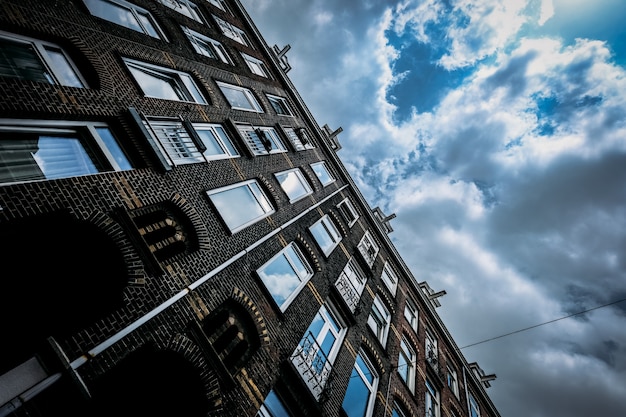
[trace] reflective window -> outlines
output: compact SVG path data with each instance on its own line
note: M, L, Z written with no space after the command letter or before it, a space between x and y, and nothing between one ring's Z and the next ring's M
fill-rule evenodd
M363 257L370 268L372 267L377 255L379 251L379 248L370 234L367 230L358 245L359 251Z
M440 399L438 390L434 386L427 378L426 383L425 403L426 417L440 417L440 407L439 403Z
M341 236L335 225L328 215L326 215L309 228L311 233L315 239L323 253L327 256L331 253L341 240Z
M132 167L114 136L105 123L92 122L71 122L27 120L0 120L0 183L5 183L64 178L110 171L128 170Z
M401 343L398 361L398 372L411 391L414 392L415 385L416 365L417 356L415 350L404 336L401 338Z
M480 417L480 409L475 397L470 393L469 395L470 411L470 417Z
M404 411L404 409L401 405L396 402L392 411L392 417L409 417L410 414L408 412Z
M251 90L241 87L217 81L217 83L228 102L232 108L242 110L262 113L263 111Z
M224 35L229 38L241 44L252 47L252 45L248 37L245 32L232 24L221 19L213 14L213 17L217 23Z
M170 8L200 23L204 23L203 19L197 5L189 0L160 0L161 3Z
M256 271L272 296L282 311L284 311L313 274L312 270L295 243L291 243Z
M167 40L165 36L150 13L146 10L123 0L84 0L85 3L92 15L96 16L136 31L141 32L153 37Z
M309 136L304 128L298 128L284 127L283 129L287 135L288 139L296 151L302 151L308 149L313 149L314 146Z
M294 114L291 111L287 101L285 98L273 95L266 94L267 98L275 112L280 115L286 115L290 116Z
M458 381L456 370L455 370L449 366L447 366L446 378L447 384L450 389L454 394L458 399L459 394ZM479 414L478 416L475 417L479 417Z
M233 233L242 229L272 214L274 210L269 200L258 184L255 180L250 180L245 182L209 191L207 193L226 224Z
M376 295L368 319L368 324L383 346L386 344L388 334L391 320L391 314L378 295Z
M267 67L264 62L256 58L242 52L241 53L243 58L251 72L257 75L262 76L268 78L270 77Z
M263 155L286 152L287 150L275 129L271 127L246 125L237 125L238 130L251 152L255 155Z
M207 160L227 158L239 156L238 152L233 145L231 140L223 126L219 124L213 124L193 123L193 127L206 148L203 153L203 154Z
M298 168L274 174L283 190L289 198L290 204L308 195L312 194L312 189L302 173Z
M57 46L43 41L10 34L5 32L0 32L0 76L69 86L74 87L85 87L85 83L67 55Z
M192 45L196 53L221 61L227 64L233 64L223 45L218 41L190 29L186 27L182 27L182 29Z
M340 202L337 206L341 214L347 223L349 227L352 227L356 222L359 216L357 212L349 198L346 198Z
M289 417L291 416L286 409L282 402L276 394L273 389L267 396L264 401L255 417Z
M146 96L170 100L195 102L202 104L208 104L191 76L187 73L146 63L124 58L125 63L138 84Z
M367 280L361 269L358 265L354 258L350 258L346 265L340 274L335 284L335 285L342 297L346 302L352 312L354 312L360 300L361 295Z
M363 352L360 352L357 357L353 368L351 374L347 389L343 400L342 407L348 417L367 417L372 415L378 381L378 376L373 366Z
M324 161L312 164L311 163L311 167L322 184L324 186L325 186L335 181L335 179L329 171Z
M387 287L394 296L397 290L398 278L391 266L387 261L383 267L383 271L381 277L381 278Z
M418 327L418 309L415 302L411 298L407 298L406 301L404 311L404 316L407 321L412 329L417 333Z

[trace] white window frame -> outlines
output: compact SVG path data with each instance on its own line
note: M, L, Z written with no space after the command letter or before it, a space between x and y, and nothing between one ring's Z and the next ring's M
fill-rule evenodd
M238 124L237 128L245 143L254 156L264 155L287 152L284 144L276 131L273 127L247 125L243 124ZM261 135L263 135L267 141L266 143L270 146L269 150L265 146Z
M350 228L358 221L359 215L350 199L347 197L337 204L337 207L344 218L348 224Z
M269 70L266 64L261 60L257 58L251 56L243 52L240 52L241 55L249 69L253 73L260 76L267 78L271 78Z
M367 230L364 235L361 239L357 246L359 251L370 268L372 267L375 261L380 249L371 235Z
M231 15L232 13L224 0L208 0L210 3L222 10L230 13Z
M84 0L85 4L90 11L92 15L103 19L113 23L145 34L149 36L167 41L167 38L155 19L149 11L138 6L123 0ZM98 11L97 6L102 4L112 7L119 7L130 12L140 30L130 25L110 19L109 16L94 14ZM148 22L151 27L147 26Z
M198 6L190 0L159 0L163 5L181 14L202 24L206 23L200 11Z
M313 270L296 244L292 242L275 255L258 269L257 273L270 293L282 312L286 310L309 280L314 274ZM277 300L273 289L278 284L272 281L274 279L271 275L266 273L266 270L280 260L285 260L291 269L291 273L289 279L291 281L298 281L298 285L294 287L288 295L284 297L284 301L281 303ZM284 288L285 284L283 282L279 287ZM302 265L303 269L298 267L298 264ZM283 275L281 279L287 279Z
M451 367L452 366L447 365L447 369L446 382L448 386L455 396L457 398L459 398L459 393L458 376L456 370ZM475 416L478 417L480 416Z
M255 416L256 417L291 417L291 414L287 410L282 400L278 396L273 388L268 394L265 399L263 403ZM269 404L270 398L274 403L274 404L277 409L272 409Z
M267 93L266 92L266 96L272 108L278 115L287 116L293 116L294 115L290 105L286 98L271 94ZM276 107L284 109L283 111L278 111Z
M171 166L201 162L205 161L201 152L192 139L190 134L181 120L173 119L163 119L147 117L144 121L144 125L155 140L159 145L161 152L167 159Z
M346 264L335 283L335 286L346 302L352 312L354 312L359 302L367 281L367 278L359 266L354 257L351 257Z
M253 93L250 89L219 81L215 81L222 92L227 102L231 107L231 108L246 111L259 113L263 113L263 109ZM249 107L245 107L234 104L229 100L225 90L229 90L234 92L240 94L242 99L247 102Z
M313 190L299 168L294 168L289 170L279 172L274 174L282 189L288 197L291 204L302 199L312 194ZM293 187L298 185L297 189Z
M416 302L411 298L407 297L405 303L404 312L404 316L408 323L411 328L416 332L418 331L419 315L419 311Z
M431 331L427 329L425 335L425 352L427 360L431 358L438 361L438 343L436 338Z
M199 135L200 140L206 145L206 139L198 132L209 131L218 147L222 150L222 154L210 154L207 146L207 150L203 152L203 156L207 161L222 159L235 158L240 156L232 140L223 125L214 123L192 123L193 127Z
M12 42L28 45L32 47L42 67L45 72L41 75L51 84L62 85L80 88L85 88L87 84L81 73L67 54L61 47L52 43L3 31L0 31L0 37ZM61 64L55 60L51 52L59 54L64 62ZM69 76L73 76L76 80L71 80L63 74L70 72ZM18 76L17 79L26 79Z
M211 200L224 221L231 232L235 233L273 214L275 210L269 199L256 180L248 180L246 181L207 191L207 194ZM220 204L215 197L222 193L227 193L236 189L244 189L249 193L249 197L252 197L252 201L256 201L256 208L261 210L260 214L252 216L244 222L232 225L228 221L226 215L231 208L224 206L220 211Z
M430 381L427 378L425 382L426 387L425 394L425 412L426 417L440 417L440 393Z
M297 128L287 127L283 127L283 129L294 149L299 152L300 151L311 149L314 149L315 147L311 141L311 137L307 134L305 129L301 127Z
M399 278L389 262L385 262L381 276L382 280L393 296L396 295Z
M343 410L348 417L369 417L372 415L376 398L376 391L378 387L379 379L378 372L367 355L361 350L360 350L355 361L353 368L353 372L356 372L358 377L363 383L369 392L366 403L365 413L361 416L352 416L343 406L346 400L355 400L345 396L342 405ZM371 383L367 375L368 372L371 376ZM363 370L360 366L364 366L368 369ZM358 401L362 401L363 399L359 397ZM351 372L351 382L353 377ZM362 362L362 365L359 361L359 358Z
M321 161L309 165L312 166L311 167L320 181L324 187L336 181L336 179L330 171L326 165L325 161ZM328 179L324 180L325 177L328 177Z
M216 21L223 34L227 37L243 45L247 46L252 47L250 40L247 35L243 30L232 24L214 15L213 16L214 20Z
M137 84L141 89L145 96L168 100L198 103L207 105L207 101L192 76L188 73L128 58L123 58L125 63ZM178 98L165 97L147 94L145 88L135 74L133 70L138 71L150 77L161 80L169 85Z
M124 153L114 134L106 123L83 121L67 121L20 119L0 119L0 132L28 132L55 135L71 134L80 137L79 141L90 161L94 166L94 172L86 172L74 175L63 175L55 174L53 177L33 180L23 179L3 182L8 183L24 182L62 178L86 175L92 175L103 172L128 170L132 169L132 165ZM33 160L41 169L42 175L46 175L44 169L45 161L38 162L36 155L33 155ZM106 129L112 138L106 138L99 133L99 129ZM92 148L97 152L87 152L87 148Z
M338 229L328 215L325 215L309 227L309 230L321 250L327 258L339 244L342 239L342 237ZM319 241L319 234L320 234L329 239L331 243L327 246L323 246L323 242Z
M182 29L194 49L196 53L214 59L218 60L226 64L233 65L233 63L224 46L218 41L195 31L183 25Z
M398 363L398 367L397 369L402 379L406 384L410 391L413 393L415 392L416 368L417 354L409 340L403 335L401 339ZM406 369L401 369L400 359L401 357L406 364Z
M378 294L374 298L371 310L367 321L368 325L382 345L385 346L387 341L391 322L391 313Z
M470 417L480 417L480 410L479 405L476 399L472 393L469 393L469 407Z

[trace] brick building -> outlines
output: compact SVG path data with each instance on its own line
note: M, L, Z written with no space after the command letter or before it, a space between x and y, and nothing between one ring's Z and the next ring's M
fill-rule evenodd
M318 125L289 80L288 48L269 47L238 0L0 0L0 251L4 266L1 294L0 416L164 416L426 416L431 417L500 416L485 391L492 377L465 360L436 312L438 293L412 275L390 241L392 217L368 206L338 157L340 130Z

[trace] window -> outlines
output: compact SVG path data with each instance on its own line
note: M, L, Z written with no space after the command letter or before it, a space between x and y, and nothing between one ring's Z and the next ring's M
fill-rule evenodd
M222 10L230 12L230 11L227 6L225 0L209 0L210 3Z
M311 163L311 167L322 184L324 186L328 185L336 180L331 174L328 169L324 161L312 164Z
M425 403L426 417L440 417L439 397L439 393L430 382L427 378L426 383Z
M207 102L201 93L198 87L189 74L179 71L150 64L129 59L124 59L127 66L136 81L146 96L170 100L195 102L202 104L207 104Z
M300 343L292 355L292 361L315 397L319 398L330 376L333 364L347 330L346 325L340 319L331 305L322 305L313 320Z
M287 151L283 143L274 128L268 127L258 127L250 125L238 125L237 128L247 146L254 155L263 155L286 152Z
M113 134L105 123L93 122L80 122L29 120L0 120L0 183L4 183L65 178L102 172L133 169L131 165Z
M290 244L257 270L257 272L268 290L282 311L285 311L288 306L313 274L313 271L294 242Z
M274 390L271 390L265 399L255 417L290 417L291 415L286 409L282 402L276 394Z
M184 123L179 120L149 118L143 122L151 134L159 143L163 152L168 158L171 165L176 165L201 162L238 156L238 152L234 148L223 127L218 124L199 124Z
M352 227L356 222L359 216L357 212L349 198L346 198L340 202L337 206L340 212L344 219L348 224L349 227Z
M425 341L425 346L426 360L432 365L437 366L438 357L438 353L437 340L429 330L426 330Z
M0 32L0 76L75 87L85 87L86 84L64 51L54 44L38 40Z
M410 414L404 410L404 408L396 401L393 408L392 413L392 417L409 417Z
M313 225L309 229L323 253L328 257L341 240L341 236L333 222L328 215L325 215Z
M282 115L292 116L293 114L291 111L287 101L285 98L273 95L267 94L266 95L272 107L277 114ZM261 75L263 74L258 74Z
M257 75L265 77L270 79L269 71L267 67L264 62L256 58L242 52L240 52L251 72Z
M387 261L383 267L383 271L381 277L382 280L393 295L395 296L398 282L398 278L391 266Z
M205 24L197 5L189 0L159 0L162 4L192 19L200 23Z
M232 65L232 62L223 45L218 41L185 27L181 27L183 31L192 45L196 53L214 59L219 60L224 63Z
M480 411L478 403L475 398L470 392L469 396L470 416L471 417L480 417Z
M418 310L415 302L411 298L407 298L404 309L404 316L411 328L416 332L418 331Z
M244 31L235 26L230 23L225 21L214 15L213 17L217 23L224 35L229 38L237 42L246 46L252 46L250 41L248 37Z
M335 286L346 302L352 312L354 312L359 302L361 295L366 283L366 278L354 258L350 258L335 283Z
M414 392L415 387L416 365L417 356L415 350L407 339L403 336L401 340L398 362L398 371L403 380L407 385L410 391Z
M456 371L449 366L448 365L446 375L447 385L458 399L459 393L457 374Z
M297 168L277 173L274 175L289 198L290 204L308 195L312 194L312 189L300 170Z
M385 346L390 326L391 315L386 307L378 295L376 294L367 323L383 346Z
M348 417L368 417L372 415L375 398L378 382L378 374L362 350L357 356L343 401L342 408Z
M298 128L284 127L283 129L287 135L288 139L296 151L300 151L308 149L313 149L314 147L305 129L300 127Z
M251 90L233 85L217 81L217 83L228 102L232 108L242 110L262 113L263 111Z
M244 182L209 191L207 193L213 203L232 233L236 232L274 213L274 210L269 200L258 184L255 180L249 180Z
M372 267L377 255L379 251L379 248L367 230L358 245L359 251L365 260L367 264L370 268Z
M112 22L159 39L167 40L165 36L150 13L146 10L123 0L84 0L87 7L92 15Z

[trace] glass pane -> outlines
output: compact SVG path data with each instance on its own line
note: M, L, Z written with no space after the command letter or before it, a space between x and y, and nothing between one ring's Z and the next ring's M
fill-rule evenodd
M194 101L198 103L206 104L206 102L195 83L189 75L185 74L179 74L179 76L182 80L183 83L193 98L193 102ZM189 97L183 99L189 100L192 98L190 97Z
M124 153L108 128L96 128L96 130L100 136L107 148L114 158L119 166L120 170L129 170L133 168Z
M363 359L361 355L359 355L356 360L356 362L355 366L358 366L366 380L372 385L374 381L374 376L372 372L367 364Z
M83 87L83 84L80 80L66 57L60 49L47 46L45 47L51 62L55 68L57 77L60 83L67 86L79 87Z
M269 264L265 268L260 271L260 275L265 285L279 306L282 306L286 299L290 296L300 283L300 279L296 274L291 265L286 258L284 254L282 254L276 258Z
M237 151L234 147L230 139L223 128L220 126L215 126L214 128L217 133L220 137L222 141L222 144L227 148L231 155L239 155Z
M149 14L145 12L137 11L138 18L144 28L144 32L151 36L157 38L161 38L156 28L156 26Z
M285 249L286 256L287 255L291 261L293 267L300 277L302 278L306 277L311 274L310 270L306 265L298 251L291 245Z
M357 371L357 370L353 368L350 379L342 405L342 407L349 417L364 417L367 409L370 392L368 388Z
M276 176L281 186L287 195L291 199L289 200L294 200L300 197L304 196L310 192L310 190L298 175L296 171L286 172L277 174Z
M140 32L144 32L141 26L133 14L129 9L117 4L109 2L105 0L86 0L86 4L93 15L113 22L126 27Z
M287 411L282 403L273 390L268 394L265 400L264 405L269 412L272 417L291 417Z
M324 164L316 164L312 166L314 171L322 184L327 184L333 181L335 179L330 176L330 175Z
M232 107L242 108L252 110L256 110L248 100L246 96L243 91L226 87L222 87L222 90L228 101Z
M38 54L33 45L26 43L0 38L0 76L11 77L53 84L54 82L53 78L40 59Z
M163 76L157 77L156 75L150 74L141 69L137 68L133 66L129 66L131 72L146 95L159 98L173 100L180 100L185 97L181 97L179 90L174 88L175 83L171 78Z
M319 223L310 229L315 239L324 253L328 253L328 252L334 245L334 241L329 234L327 230L322 223Z
M218 140L212 130L208 129L204 129L196 128L197 134L201 139L206 148L205 155L225 155L224 149L220 145Z
M234 230L256 219L263 217L266 212L259 204L257 200L246 185L231 189L212 194L210 197L219 212L229 228Z

